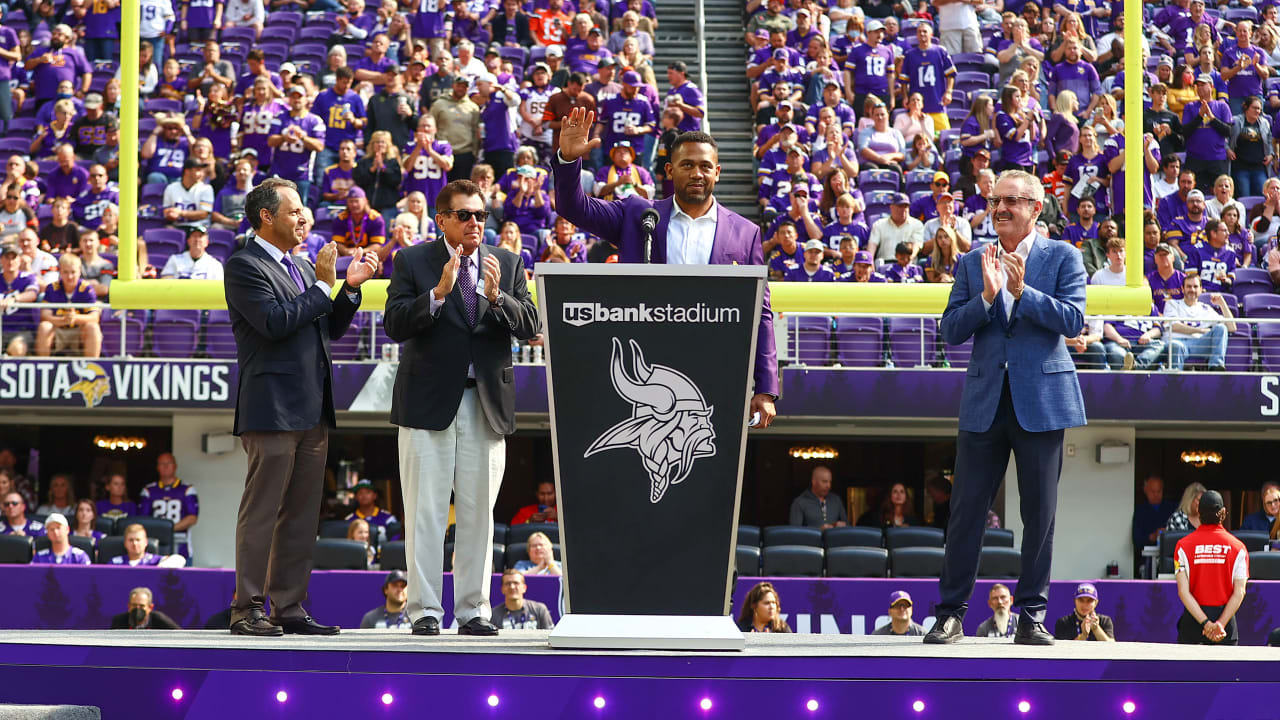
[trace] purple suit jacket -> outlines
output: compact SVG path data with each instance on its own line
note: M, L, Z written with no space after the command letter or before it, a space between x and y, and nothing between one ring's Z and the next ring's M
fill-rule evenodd
M611 202L587 197L580 188L581 162L561 163L556 159L554 163L557 213L587 232L614 242L619 249L618 256L622 263L643 263L644 240L639 219L645 210L653 206L659 213L659 221L652 238L652 262L665 264L667 231L674 203L672 196L653 203L637 195ZM760 228L747 219L718 204L718 213L716 230L710 260L711 264L764 265ZM756 344L755 381L754 392L778 395L779 385L772 312L769 300L769 288L766 282Z

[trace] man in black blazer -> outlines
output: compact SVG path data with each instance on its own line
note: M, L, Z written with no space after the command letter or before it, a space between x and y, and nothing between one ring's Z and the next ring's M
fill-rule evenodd
M489 600L492 566L493 508L505 467L505 436L515 431L514 391L511 358L512 338L532 339L540 329L536 309L528 294L523 263L518 255L482 243L486 214L482 190L468 179L449 182L436 198L436 222L446 239L402 249L397 255L385 310L385 330L390 339L404 343L393 392L391 422L399 427L399 456L404 503L409 614L415 635L438 635L443 614L442 589L444 537L448 521L450 492L455 498L454 615L462 635L496 635Z
M329 344L346 333L360 302L359 286L378 271L377 255L356 249L340 292L331 300L331 289L336 281L336 245L332 242L320 249L315 267L293 251L307 236L303 205L294 183L272 177L255 187L246 198L246 213L256 236L225 263L225 294L237 346L239 380L234 428L248 454L248 471L236 529L236 599L232 609L230 631L238 635L267 636L286 634L336 635L340 628L316 623L304 610L320 507L329 428L335 425ZM264 598L271 599L271 619L264 614Z

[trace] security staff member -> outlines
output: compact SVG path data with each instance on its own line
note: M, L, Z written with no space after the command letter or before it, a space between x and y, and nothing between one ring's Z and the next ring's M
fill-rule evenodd
M1213 490L1203 493L1200 502L1200 527L1177 543L1175 554L1176 565L1175 574L1179 597L1186 609L1178 621L1178 644L1239 645L1237 626L1234 616L1243 601L1249 574L1248 553L1243 543L1222 527L1226 512L1221 494Z

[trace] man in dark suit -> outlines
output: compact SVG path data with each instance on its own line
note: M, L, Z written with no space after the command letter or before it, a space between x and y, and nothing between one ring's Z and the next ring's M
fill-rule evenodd
M331 300L331 289L336 281L336 245L332 242L320 249L315 267L291 251L306 239L305 208L293 182L269 178L247 195L245 211L256 236L226 262L225 294L237 346L239 380L234 428L248 454L248 471L236 529L236 598L229 628L234 635L269 636L286 633L332 635L340 629L315 622L304 610L320 507L329 428L335 425L329 344L346 333L360 302L359 286L378 271L377 254L355 251L341 291ZM270 597L272 618L264 614L264 599Z
M1022 610L1014 639L1019 644L1050 645L1054 637L1044 627L1064 429L1086 424L1083 400L1073 364L1063 339L1079 335L1084 321L1086 276L1080 253L1068 243L1054 242L1034 232L1045 199L1041 180L1020 170L1002 173L989 200L997 241L962 258L939 330L951 346L974 340L961 398L954 485L936 625L925 637L925 643L953 643L963 636L962 622L976 578L987 513L1004 478L1011 450L1016 462L1023 525L1022 568L1014 603Z
M599 138L588 140L596 113L575 107L562 122L558 160L554 162L557 213L582 229L617 245L619 261L633 263L708 264L764 264L760 230L754 223L716 203L713 192L720 173L717 142L710 135L697 131L683 133L672 143L666 174L674 185L674 196L653 202L636 195L610 203L584 196L579 180L581 159L602 142ZM775 415L775 401L778 395L778 376L772 313L766 284L757 335L754 394L749 411L760 415L758 427L768 427ZM650 258L646 258L641 215L652 207L660 216L652 236Z
M487 214L481 189L467 179L448 183L435 200L437 226L444 232L444 240L408 247L397 254L384 315L387 337L404 345L393 391L391 422L399 427L398 446L404 504L408 585L407 607L414 635L439 635L442 617L443 551L451 491L455 499L454 615L461 635L496 635L489 600L492 566L493 509L505 467L505 436L515 431L514 381L511 360L512 337L529 340L539 332L537 312L528 294L524 264L518 255L482 243Z
M113 616L110 629L182 629L175 621L160 611L154 609L153 597L150 589L145 587L138 587L131 590L129 598L129 611Z

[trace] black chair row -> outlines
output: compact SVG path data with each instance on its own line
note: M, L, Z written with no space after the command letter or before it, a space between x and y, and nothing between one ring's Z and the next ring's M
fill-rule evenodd
M1173 573L1175 568L1174 555L1177 543L1183 538L1189 535L1191 531L1165 531L1160 534L1159 543L1160 554L1157 573ZM1270 537L1267 531L1237 530L1230 532L1244 544L1246 549L1251 552L1251 562L1253 553L1267 550L1270 543Z
M512 526L502 523L495 523L493 540L494 544L507 545L527 542L530 536L536 532L544 532L551 540L553 545L559 543L559 526L555 523L529 523ZM345 539L351 521L343 520L327 520L321 522L318 534L320 538ZM387 525L387 539L394 538L401 534L403 528L398 524ZM453 542L455 534L455 525L448 525L445 538L446 542Z
M739 525L737 537L737 545L766 547L784 545L796 545L830 549L841 547L866 547L895 549L910 547L943 547L945 538L943 530L930 527L895 527L886 529L856 526L838 527L821 530L817 528L787 525L769 526L762 528L752 525ZM1014 547L1014 535L1012 530L988 528L984 536L984 546Z
M128 516L115 519L100 517L95 521L95 530L107 536L123 536L125 529L133 524L142 525L146 530L149 539L157 540L162 551L166 554L173 554L173 522L167 519L149 516ZM39 515L29 515L28 517L37 518L43 520Z
M29 564L36 553L50 547L50 541L45 537L33 537L10 535L2 535L0 539L0 564ZM102 538L95 545L92 539L72 535L70 539L71 545L84 551L95 564L110 564L112 558L127 555L124 545L124 538L120 536L110 536ZM149 536L147 551L153 554L160 554L160 547L156 538Z
M313 554L316 570L368 570L367 551L362 543L342 538L322 538L317 541ZM492 544L493 558L493 572L501 572L507 568L513 568L518 562L528 559L528 546L524 541L507 545L496 543ZM405 541L387 541L380 548L380 566L382 570L407 570ZM452 571L454 542L445 542L444 551L444 571ZM557 561L561 559L560 545L552 544L553 556Z
M861 546L836 547L827 549L800 545L767 546L763 548L738 544L736 554L738 574L742 576L793 577L914 577L935 578L941 575L945 550L935 547L910 547L891 549ZM987 546L982 549L978 576L985 579L1016 579L1020 574L1020 551L1011 547Z

